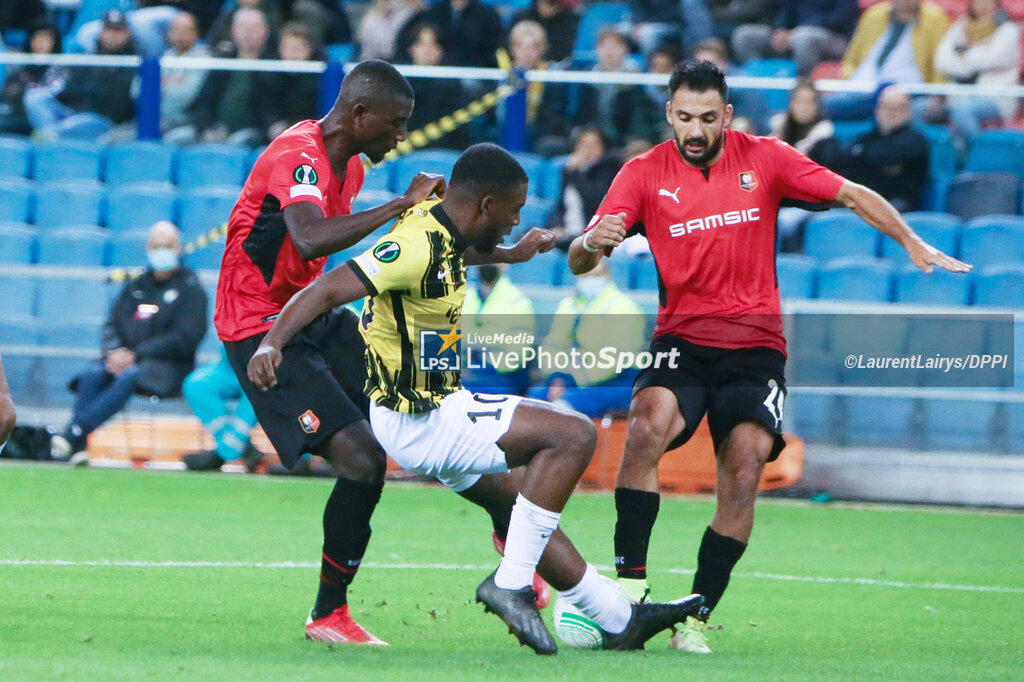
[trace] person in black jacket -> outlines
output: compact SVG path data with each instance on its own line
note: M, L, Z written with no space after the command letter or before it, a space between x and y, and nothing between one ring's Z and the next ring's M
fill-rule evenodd
M73 463L86 462L84 452L88 435L116 413L135 392L163 397L174 395L180 391L183 379L194 367L195 354L207 326L207 298L194 272L178 264L181 249L179 230L172 224L162 220L151 227L146 249L149 267L138 277L128 281L113 305L101 333L102 358L75 376L70 383L71 390L77 393L71 420L61 434L53 435L50 454L56 459L72 458Z
M573 151L562 171L561 184L558 199L548 216L546 227L557 234L556 245L565 251L573 239L582 233L587 223L597 210L622 165L622 160L618 155L609 153L607 141L598 125L576 127L572 132Z
M449 50L446 55L448 63L457 66L496 67L496 52L500 46L503 33L500 16L494 9L478 0L439 0L413 15L400 30L396 43L398 54L406 52L415 39L413 32L425 22L437 25L444 36Z
M66 78L66 67L61 66L40 64L36 65L27 64L19 66L8 66L7 74L0 89L0 134L29 135L33 129L26 114L23 102L24 95L28 90L38 87L47 87L48 83ZM62 52L62 37L58 28L53 24L43 23L34 27L28 34L24 50L27 54L58 54Z

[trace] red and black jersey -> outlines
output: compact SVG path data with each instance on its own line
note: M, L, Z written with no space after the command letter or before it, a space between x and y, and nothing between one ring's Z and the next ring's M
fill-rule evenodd
M314 202L328 218L348 214L364 179L362 160L357 154L348 161L344 182L333 174L318 121L308 120L296 124L276 138L258 158L231 213L218 284L214 320L221 341L237 341L270 329L275 317L292 296L320 275L327 258L322 257L307 261L301 258L286 228L283 211L287 205L301 201Z
M674 140L662 143L627 163L615 178L591 225L604 215L626 213L626 226L643 225L659 275L659 312L654 336L673 334L699 345L729 349L767 346L786 353L775 268L776 216L781 201L788 199L806 202L832 202L838 193L845 179L817 164L779 140L725 130L724 155L707 169L692 168L683 161Z

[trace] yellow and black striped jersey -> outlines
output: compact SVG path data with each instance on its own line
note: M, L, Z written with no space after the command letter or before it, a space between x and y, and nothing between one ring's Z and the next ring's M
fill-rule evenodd
M364 302L360 326L366 345L367 382L364 392L378 404L401 413L423 413L436 408L444 396L460 389L458 331L466 289L464 252L468 244L435 198L418 204L403 214L389 233L377 241L374 247L347 262L372 294Z

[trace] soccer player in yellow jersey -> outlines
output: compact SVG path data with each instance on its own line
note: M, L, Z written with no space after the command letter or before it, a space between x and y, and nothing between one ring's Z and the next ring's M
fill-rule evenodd
M366 341L367 393L371 400L371 427L383 447L403 468L434 476L460 495L483 507L495 518L509 519L504 556L498 568L477 587L476 598L501 617L518 639L539 654L555 654L556 646L536 608L531 582L535 570L604 631L604 649L641 648L651 636L696 613L704 599L697 595L669 604L632 604L598 575L558 529L561 511L593 454L597 434L591 421L577 413L553 408L550 404L509 395L474 394L462 388L455 366L423 366L423 357L440 355L442 350L421 354L423 342L439 341L441 349L456 342L466 286L466 265L483 261L519 221L519 212L526 201L528 178L516 159L496 144L478 144L466 150L455 164L444 198L424 201L405 213L392 230L371 249L315 281L290 300L248 364L249 379L264 389L274 387L284 345L313 319L339 305L367 296L359 326ZM537 248L550 247L550 241L537 239Z

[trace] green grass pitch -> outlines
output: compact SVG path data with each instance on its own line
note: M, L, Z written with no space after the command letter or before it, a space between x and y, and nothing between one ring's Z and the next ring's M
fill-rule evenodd
M723 628L710 633L715 654L700 657L668 649L665 633L654 639L645 652L618 653L562 649L555 658L541 658L518 646L499 621L472 601L475 586L498 561L490 544L488 519L482 512L440 487L389 483L374 519L374 538L349 599L360 622L392 645L385 648L331 646L305 641L302 626L316 587L322 506L330 490L330 481L231 475L201 475L11 465L0 467L0 679L7 680L248 680L409 680L550 679L623 680L697 679L718 680L1009 680L1024 678L1024 514L761 501L752 542L713 621ZM664 498L649 560L655 597L674 598L688 593L698 540L714 508L710 498ZM563 516L563 526L592 563L610 565L613 498L602 494L576 494Z

